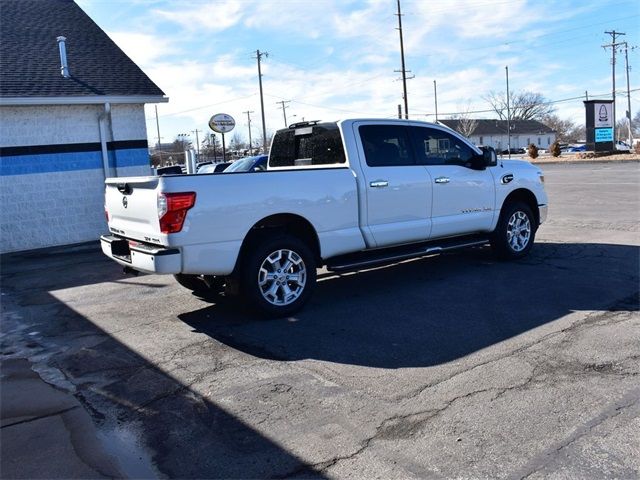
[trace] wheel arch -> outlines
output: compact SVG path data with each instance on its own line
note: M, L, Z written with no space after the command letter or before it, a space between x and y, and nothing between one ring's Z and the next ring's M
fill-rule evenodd
M311 223L305 218L297 214L285 213L281 213L268 216L260 220L253 225L246 234L240 249L238 259L236 262L236 268L247 251L257 241L265 235L274 234L278 232L286 233L295 236L304 242L311 250L318 266L322 265L321 251L319 238L315 229Z
M528 205L533 213L535 218L536 226L540 226L540 213L537 198L534 193L530 190L525 188L519 188L509 193L509 194L505 199L502 205L501 209L501 213L507 205L516 202L521 201Z

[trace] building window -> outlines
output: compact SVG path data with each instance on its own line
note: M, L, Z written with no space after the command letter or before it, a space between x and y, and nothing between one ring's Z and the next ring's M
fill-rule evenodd
M540 147L541 143L541 139L539 136L537 139L537 143Z
M527 140L527 145L530 145L531 143L530 137L528 137Z
M550 137L547 137L547 145L550 145L551 144L550 139Z
M479 138L479 144L482 145L483 143L483 138L481 135Z

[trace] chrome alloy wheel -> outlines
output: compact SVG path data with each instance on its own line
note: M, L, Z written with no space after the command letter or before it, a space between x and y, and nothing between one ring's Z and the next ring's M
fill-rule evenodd
M260 291L265 300L271 304L277 306L286 306L298 299L304 290L307 277L307 271L303 260L296 252L286 249L279 249L268 255L261 265L258 274L258 280Z
M515 211L509 220L507 227L507 240L511 249L515 252L522 252L527 246L531 237L531 224L528 216L522 211Z

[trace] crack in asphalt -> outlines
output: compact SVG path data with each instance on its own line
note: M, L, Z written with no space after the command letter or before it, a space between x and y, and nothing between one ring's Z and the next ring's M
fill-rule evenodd
M508 480L523 480L542 470L557 458L562 451L582 438L590 434L593 429L613 418L622 414L624 410L632 406L640 401L640 388L636 388L628 392L616 402L604 409L600 414L576 428L573 433L563 440L558 442L541 452L517 471L508 476Z
M632 302L639 296L640 292L629 296L622 298L610 305L606 311L601 311L591 312L587 314L582 318L576 320L566 327L558 331L547 333L538 339L514 349L498 357L479 363L468 369L459 371L441 380L424 385L413 391L405 395L396 397L396 400L402 400L407 401L417 397L427 390L431 388L447 382L458 376L465 374L482 367L502 360L509 357L517 356L523 352L552 338L571 332L576 332L596 326L600 326L612 323L620 323L632 319L632 312L628 312L617 310L620 306L632 306L636 303ZM613 322L607 321L613 316L619 315L624 316L624 318ZM604 319L604 322L598 322L599 319Z
M80 407L78 405L74 406L57 411L51 413L45 414L30 418L3 425L0 428L3 429L14 426L32 422L47 418L56 416L61 415L75 409L77 409Z

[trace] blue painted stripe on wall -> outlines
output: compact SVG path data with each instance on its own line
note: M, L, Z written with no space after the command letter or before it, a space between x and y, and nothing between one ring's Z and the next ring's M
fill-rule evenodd
M32 155L6 156L0 157L0 176L23 175L42 173L72 171L96 169L102 169L102 159L101 152L73 152L67 153ZM109 150L109 164L111 168L120 167L143 166L149 165L149 157L147 148L138 149Z

